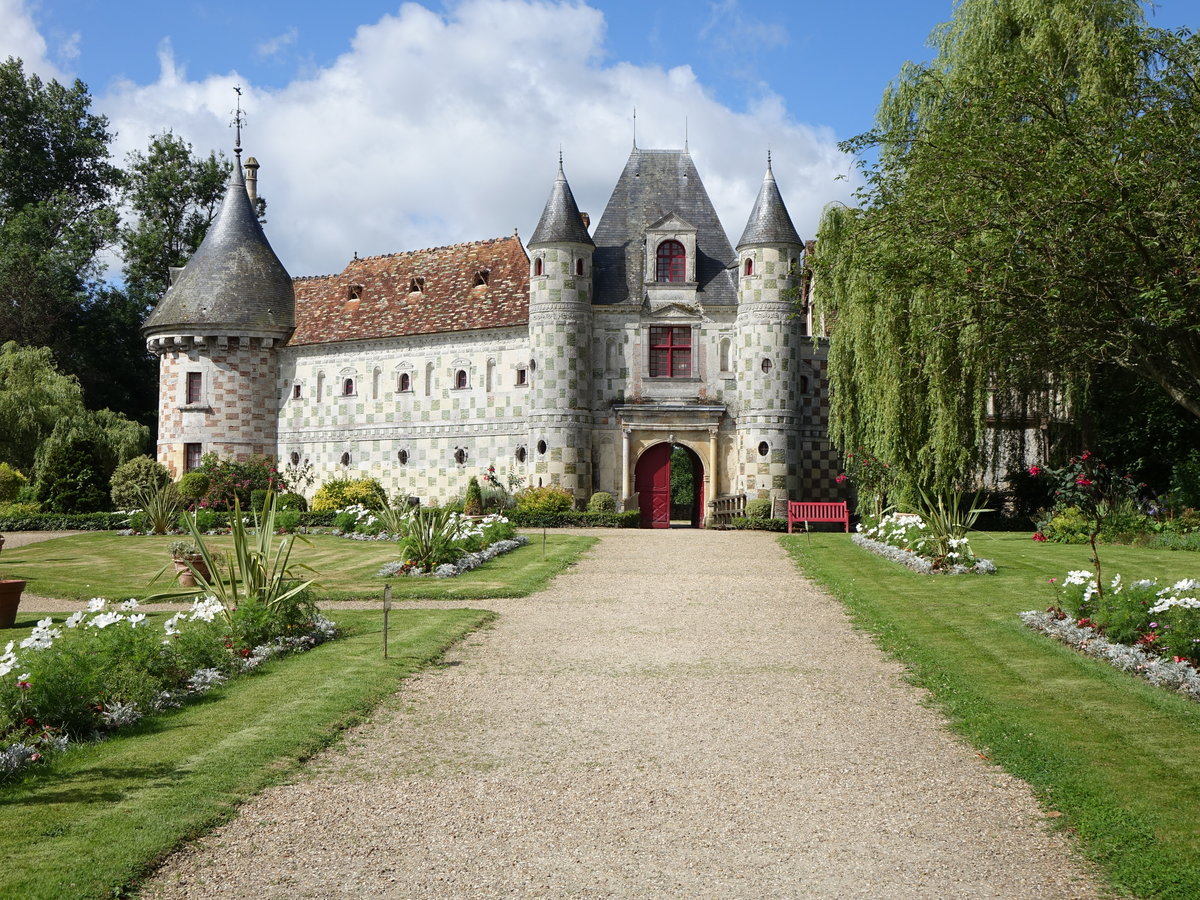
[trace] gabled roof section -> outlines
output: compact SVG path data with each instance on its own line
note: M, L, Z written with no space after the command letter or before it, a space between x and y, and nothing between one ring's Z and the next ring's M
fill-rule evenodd
M644 150L634 148L595 231L595 305L641 300L644 293L643 274L645 270L644 234L647 227L673 213L697 228L697 300L707 305L737 305L736 283L730 269L736 265L736 256L690 156L685 150Z
M587 230L572 192L565 176L560 158L557 177L539 222L529 242L530 247L542 244L568 242L594 246L593 240Z
M221 334L286 335L294 326L294 294L291 278L269 244L247 195L239 156L233 166L221 205L201 244L142 326L145 336L184 329Z
M503 238L352 260L340 274L296 279L296 329L288 345L292 346L526 325L528 321L529 261L518 235Z
M752 245L789 243L803 245L802 240L795 229L778 188L768 159L767 170L757 198L744 231L737 246L739 250L743 247Z

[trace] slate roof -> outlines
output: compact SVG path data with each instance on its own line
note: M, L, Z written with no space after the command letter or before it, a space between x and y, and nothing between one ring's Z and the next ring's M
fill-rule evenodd
M775 244L786 243L803 244L791 220L776 183L769 160L767 170L759 193L743 233L737 245L739 249L745 246L760 244Z
M291 278L269 244L247 195L240 160L233 167L221 205L204 239L179 276L142 325L145 335L192 330L210 334L273 333L283 338L294 326L294 294Z
M634 148L595 231L594 238L597 249L594 255L595 286L594 303L598 305L613 304L640 299L644 292L644 228L672 212L697 227L697 299L707 305L737 305L736 279L730 268L736 267L736 256L691 158L685 150L645 150Z
M546 243L570 242L593 246L593 241L583 221L575 199L565 176L560 159L557 177L538 224L529 242L530 247Z
M352 260L340 274L296 278L296 327L289 346L523 325L528 324L529 261L518 235L482 241ZM418 292L411 291L413 279L423 279ZM475 284L482 272L486 272L486 284ZM352 288L362 288L357 299L352 298Z

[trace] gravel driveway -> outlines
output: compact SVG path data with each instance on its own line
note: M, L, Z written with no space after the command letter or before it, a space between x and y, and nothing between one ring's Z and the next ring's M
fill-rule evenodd
M392 702L310 765L294 783L270 789L243 807L239 818L167 861L144 897L537 897L1074 898L1098 896L1095 885L1063 836L1051 831L1027 788L951 737L900 669L850 626L840 607L800 576L772 536L758 532L605 531L596 549L536 597L482 603L501 612L495 627L475 635L449 653L447 664L407 681Z

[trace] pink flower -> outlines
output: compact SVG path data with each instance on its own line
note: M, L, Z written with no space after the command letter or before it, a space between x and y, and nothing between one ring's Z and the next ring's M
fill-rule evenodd
M1085 451L1082 455L1081 459L1085 461L1090 459L1092 455L1089 451Z
M1076 484L1080 486L1086 487L1094 485L1092 481L1084 477L1081 477L1076 480Z
M1028 472L1029 475L1035 477L1039 476L1043 471L1038 465L1033 465L1029 467Z
M841 484L847 480L847 476L844 474L838 474L835 478L836 483Z
M1048 579L1049 583L1052 584L1056 584L1058 579L1053 577Z
M1044 534L1039 531L1032 534L1032 539L1036 542L1044 542L1048 539Z

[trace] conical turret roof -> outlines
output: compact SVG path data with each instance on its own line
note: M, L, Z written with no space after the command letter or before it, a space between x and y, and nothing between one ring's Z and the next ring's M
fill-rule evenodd
M528 245L532 247L540 244L569 242L594 246L594 242L589 234L565 176L560 158L558 173L549 198Z
M737 245L738 250L745 246L760 244L779 244L784 243L803 244L791 220L778 188L768 159L767 170L757 198L744 231Z
M267 240L247 194L239 156L235 163L219 210L201 244L142 327L147 337L157 333L186 331L214 334L288 335L295 325L295 298L292 280Z

